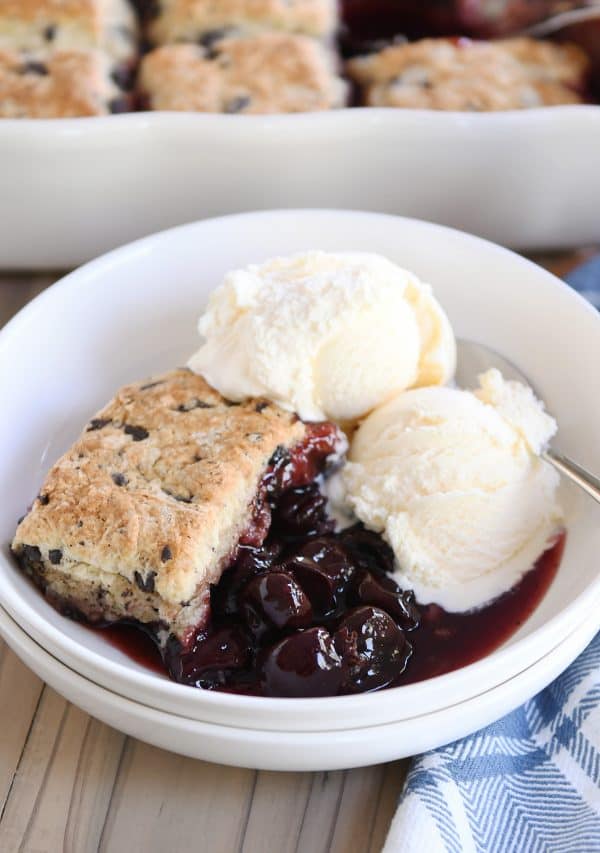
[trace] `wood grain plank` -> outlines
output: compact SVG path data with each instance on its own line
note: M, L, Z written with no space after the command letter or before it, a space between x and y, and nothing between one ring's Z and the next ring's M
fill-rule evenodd
M57 279L59 275L41 275L33 277L19 276L4 277L0 278L0 327L4 325L14 314Z
M251 809L241 849L242 853L264 853L269 850L275 853L295 853L311 791L312 773L283 773L260 771L257 778Z
M4 643L0 640L0 719L2 723L0 729L0 812L4 812L11 788L35 715L43 688L43 682L28 669Z
M383 846L402 791L410 763L409 759L385 765L379 796L368 849L369 853L380 853Z
M99 850L106 852L125 851L129 853L162 853L166 851L197 853L204 850L211 853L230 853L240 848L255 776L254 771L215 765L178 756L130 739L127 745Z
M10 851L24 850L30 824L34 815L39 795L44 786L47 772L56 748L66 713L67 702L48 688L44 688L34 725L24 751L6 806L0 828L0 849Z
M346 772L343 771L312 773L311 788L297 844L297 853L325 853L329 850L343 791Z
M9 797L0 827L0 850L45 851L65 850L84 853L96 851L114 783L119 757L124 736L94 720L46 687Z
M96 720L87 716L87 726L74 779L64 835L65 843L65 851L76 853L80 851L97 851L112 795L116 782L120 759L127 736Z
M369 849L372 831L375 821L382 783L385 777L385 764L346 771L343 790L332 836L330 848L331 853L366 853Z

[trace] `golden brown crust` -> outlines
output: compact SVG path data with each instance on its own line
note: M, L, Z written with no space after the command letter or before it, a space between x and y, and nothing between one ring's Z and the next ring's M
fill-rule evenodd
M574 45L556 45L524 38L494 42L472 42L468 40L428 39L409 44L391 46L374 55L354 59L347 63L348 75L362 87L363 99L366 105L444 110L493 111L582 102L589 62L584 53Z
M138 31L136 16L128 0L1 0L0 5L0 48L4 48L41 54L53 50L71 50L102 49L118 61L132 61L136 55Z
M161 0L159 13L150 24L148 30L150 40L156 45L180 41L196 42L208 33L223 30L229 30L240 33L251 34L261 30L279 30L324 38L332 36L338 24L336 0Z
M75 445L53 466L31 511L19 524L12 546L52 597L66 600L92 620L126 618L162 622L179 636L198 623L206 607L209 584L217 580L252 518L252 505L262 476L276 448L296 445L306 434L306 426L293 415L265 402L258 406L256 399L239 405L228 403L198 375L182 368L149 382L128 385L93 419Z
M266 32L253 38L229 38L216 42L208 50L196 45L170 45L158 48L145 57L141 65L138 84L151 109L214 112L270 113L324 110L344 105L346 84L335 74L330 54L317 42L306 37Z
M0 17L20 17L32 21L42 15L48 14L64 20L80 17L92 17L98 14L101 4L96 0L2 0L0 7Z
M111 78L113 67L107 56L98 51L57 51L43 58L13 51L0 49L0 118L58 118L106 115L122 104L123 93Z

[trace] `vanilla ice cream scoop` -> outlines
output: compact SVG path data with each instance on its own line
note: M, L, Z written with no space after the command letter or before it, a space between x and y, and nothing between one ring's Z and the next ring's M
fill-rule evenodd
M255 396L266 396L286 409L296 411L304 420L354 421L407 388L423 384L442 384L453 376L456 360L455 340L446 315L433 296L430 287L385 258L374 254L310 252L272 260L229 273L211 296L208 306L198 325L205 342L188 364L226 397L236 401Z
M445 387L427 387L404 392L371 414L358 429L351 446L349 462L341 476L348 504L367 526L383 533L397 557L399 583L414 589L421 603L434 601L454 612L482 605L512 587L543 551L562 518L555 496L560 476L537 456L556 431L556 425L529 388L516 382L506 382L496 369L481 375L479 388L474 392Z

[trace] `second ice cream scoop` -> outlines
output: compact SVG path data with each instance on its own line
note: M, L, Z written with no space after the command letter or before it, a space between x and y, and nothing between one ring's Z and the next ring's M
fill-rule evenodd
M449 611L463 611L482 606L513 587L550 543L561 522L561 512L556 500L557 474L538 457L556 429L556 424L530 389L519 383L507 381L493 368L480 376L475 391L433 386L405 391L372 413L360 426L353 438L347 465L341 473L346 501L359 519L368 527L381 533L394 550L400 585L413 588L420 603L436 602Z

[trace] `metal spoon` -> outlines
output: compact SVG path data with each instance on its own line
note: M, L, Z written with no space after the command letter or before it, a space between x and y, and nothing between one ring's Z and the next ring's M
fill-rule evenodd
M519 31L516 35L530 36L539 38L553 35L561 30L582 22L595 19L600 17L600 5L596 4L595 5L554 14L538 23Z
M515 380L530 386L536 395L539 396L531 382L508 360L487 346L463 339L457 339L457 360L456 381L459 387L468 388L476 387L478 375L491 368L498 368L505 379ZM542 458L579 486L589 495L600 503L600 478L596 476L549 445L541 454Z

